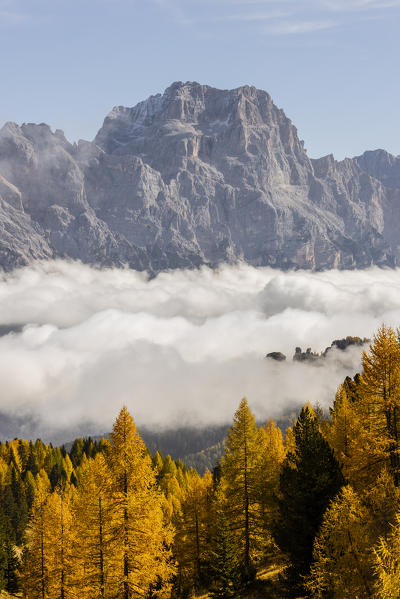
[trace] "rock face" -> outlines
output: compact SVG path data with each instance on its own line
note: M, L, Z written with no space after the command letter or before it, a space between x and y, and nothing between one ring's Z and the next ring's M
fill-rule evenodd
M190 267L242 260L254 265L268 265L281 268L363 268L373 264L394 266L400 261L400 159L380 150L340 162L329 156L316 160L309 159L293 125L266 92L246 86L230 91L220 90L194 83L179 83L131 108L115 107L106 118L94 141L70 144L59 129L53 133L47 125L7 123L0 131L0 264L5 270L38 259L67 257L98 265L127 265L154 273L167 268Z

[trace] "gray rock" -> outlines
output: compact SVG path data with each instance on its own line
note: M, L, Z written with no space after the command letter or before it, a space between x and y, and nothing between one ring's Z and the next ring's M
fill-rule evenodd
M367 152L363 156L338 162L332 156L310 161L291 121L276 107L267 93L248 86L228 91L198 84L177 82L163 93L153 96L133 108L117 107L111 111L93 142L82 141L72 146L59 129L54 134L47 125L7 123L0 131L0 266L6 269L40 258L63 257L100 265L127 265L154 273L164 269L244 261L254 265L268 265L281 268L363 268L373 264L394 266L398 264L400 252L400 159L381 151Z
M306 352L302 352L301 348L296 346L295 353L293 356L293 361L302 362L315 362L321 359L321 357L318 353L312 352L311 348L307 348Z
M281 362L286 360L286 355L280 352L271 352L266 355L266 358Z

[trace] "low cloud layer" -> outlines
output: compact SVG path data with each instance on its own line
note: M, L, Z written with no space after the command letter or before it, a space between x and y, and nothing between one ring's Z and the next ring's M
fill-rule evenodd
M216 424L229 422L242 396L246 396L259 418L275 417L307 401L329 405L339 384L347 374L353 375L360 367L360 350L355 348L342 352L334 352L319 367L295 363L291 361L295 346L321 351L335 339L351 335L369 338L382 322L395 326L400 323L400 271L374 269L356 272L284 273L267 268L233 267L164 273L149 281L143 274L128 270L98 270L80 264L58 261L39 264L4 275L0 281L0 331L11 332L0 337L0 411L4 416L2 434L41 435L46 438L108 431L121 406L126 403L140 425L168 427L185 424ZM284 364L263 358L270 351L281 351L289 357Z

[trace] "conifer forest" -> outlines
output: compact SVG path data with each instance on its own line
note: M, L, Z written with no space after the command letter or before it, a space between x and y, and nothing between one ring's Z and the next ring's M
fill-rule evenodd
M363 354L361 372L342 382L328 412L306 403L286 430L281 430L272 419L259 426L245 397L241 400L226 436L223 455L212 470L202 474L165 454L148 452L131 415L124 406L116 418L110 437L99 440L77 438L69 449L41 442L14 439L0 444L0 596L33 599L182 599L199 596L215 599L261 598L398 599L400 586L400 344L397 331L382 325Z

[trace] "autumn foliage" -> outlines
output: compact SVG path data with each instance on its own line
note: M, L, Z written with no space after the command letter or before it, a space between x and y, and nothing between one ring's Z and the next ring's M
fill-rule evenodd
M368 351L363 353L361 372L340 384L328 415L307 403L284 435L272 420L259 425L245 398L241 400L227 435L222 458L212 471L202 474L158 452L151 458L126 407L120 411L109 439L99 441L77 439L69 451L43 444L17 440L0 444L0 588L28 599L83 599L184 598L205 593L215 599L239 599L260 588L264 569L274 563L280 572L273 585L263 587L265 596L343 599L394 599L399 597L400 577L400 348L396 331L383 325L377 332Z

